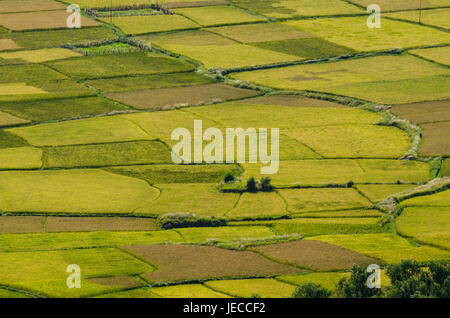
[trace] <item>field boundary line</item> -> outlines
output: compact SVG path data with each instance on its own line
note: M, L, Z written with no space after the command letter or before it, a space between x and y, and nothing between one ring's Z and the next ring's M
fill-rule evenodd
M227 211L223 214L223 217L228 217L227 215L236 208L239 203L240 202L243 195L243 192L241 192L238 197L233 207Z
M149 199L144 202L136 207L137 208L133 209L131 213L135 215L136 211L149 203L157 200L161 197L162 193L162 189L157 187L157 186L152 185L148 180L146 180L139 178L133 177L131 177L135 179L144 181L150 188L151 189L157 189L159 194L158 195L155 199Z

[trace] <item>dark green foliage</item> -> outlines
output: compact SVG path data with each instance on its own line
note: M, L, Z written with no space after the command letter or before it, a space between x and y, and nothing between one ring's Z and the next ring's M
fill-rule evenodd
M273 186L271 184L271 179L268 177L263 177L262 179L261 177L260 183L261 187L261 191L268 192L273 191Z
M6 148L19 147L30 146L25 140L20 137L10 133L3 130L0 130L0 148Z
M350 180L351 181L348 181L346 186L348 187L346 188L352 188L354 186L354 182Z
M351 49L332 43L320 38L303 38L301 39L297 39L277 41L264 42L253 44L255 46L274 51L302 57L309 59L327 58L337 56L348 55L356 53Z
M110 43L112 44L108 44L99 46L94 46L83 48L78 48L75 50L85 55L102 55L121 54L125 54L138 52L141 50L140 49L136 47L126 43Z
M366 267L362 266L353 266L351 270L351 274L350 278L342 278L339 282L337 288L337 293L339 297L344 298L367 298L381 295L381 290L376 288L368 288L367 284L367 280L371 274L371 273L366 272Z
M193 70L193 66L184 62L181 62L175 59L166 57L162 55L156 55L146 52L137 52L139 53L122 54L118 55L96 56L89 56L77 57L64 60L46 63L51 67L75 79L89 79L115 77L129 75L136 75L177 72Z
M235 180L235 178L233 174L231 173L227 173L224 178L224 182L229 183L234 182Z
M226 225L226 221L222 219L213 217L209 217L197 216L191 213L170 213L161 215L157 218L156 222L159 227L163 229L181 228L192 227L211 227L224 226Z
M331 296L332 292L323 287L319 284L308 282L297 287L292 296L294 298L328 298Z
M248 192L255 193L258 191L258 186L257 182L254 177L252 177L248 179L246 185L246 189Z
M429 264L429 272L420 267L419 263L416 261L407 260L395 265L388 266L386 273L391 279L391 287L387 288L386 296L390 298L446 298L450 297L450 262L443 263L433 262Z
M127 110L127 107L119 105L108 100L96 97L87 97L85 98L56 99L33 101L6 102L0 104L0 110L4 110L19 117L37 122L85 117L102 114L106 114L115 111Z

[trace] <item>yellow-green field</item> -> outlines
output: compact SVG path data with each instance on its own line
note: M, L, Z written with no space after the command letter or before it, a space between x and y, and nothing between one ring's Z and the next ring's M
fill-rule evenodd
M368 27L370 0L78 0L82 11L81 28L67 28L69 2L50 0L0 0L0 298L292 298L306 291L317 292L317 284L329 291L323 293L332 298L352 296L344 282L367 282L352 275L358 265L365 274L369 263L381 266L381 289L375 297L386 297L395 291L427 298L445 292L445 283L436 281L428 293L411 279L406 289L393 277L390 266L411 259L434 276L432 261L450 263L450 192L449 188L450 74L449 0L380 0L381 28ZM70 269L81 268L80 288L70 288ZM242 131L242 136L226 134Z

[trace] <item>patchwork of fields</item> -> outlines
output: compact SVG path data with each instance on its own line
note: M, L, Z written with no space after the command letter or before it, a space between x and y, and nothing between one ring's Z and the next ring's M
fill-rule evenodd
M348 276L353 265L379 264L382 268L409 258L425 266L428 261L450 261L450 59L449 0L424 0L421 8L410 1L377 1L382 10L381 28L367 28L367 0L165 0L156 5L142 0L80 0L81 28L67 29L67 1L41 0L0 0L0 298L31 297L183 298L250 297L291 297L298 286L311 281L329 289L335 298L338 281ZM278 170L274 175L261 174L267 162L249 162L254 152L261 158L263 140L269 148L276 144L267 136L255 143L249 138L242 139L247 151L241 157L235 152L228 156L226 144L216 137L214 155L227 154L226 161L201 159L192 164L183 159L186 154L196 156L196 147L209 150L213 137L204 135L183 153L182 164L173 163L181 157L171 149L178 144L171 134L180 127L195 135L194 121L201 120L203 132L212 130L225 136L229 128L279 128ZM72 263L81 266L81 288L68 288L66 267ZM258 181L254 192L248 184L252 177ZM391 283L383 273L382 285L385 289ZM264 188L264 177L270 177L270 187Z

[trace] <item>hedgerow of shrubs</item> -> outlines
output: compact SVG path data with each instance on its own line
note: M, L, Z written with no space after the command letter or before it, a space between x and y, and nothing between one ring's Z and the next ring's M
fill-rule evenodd
M163 229L181 228L194 227L210 227L225 226L227 222L223 219L214 217L214 216L211 217L197 216L191 213L167 213L159 216L156 221L157 226Z

